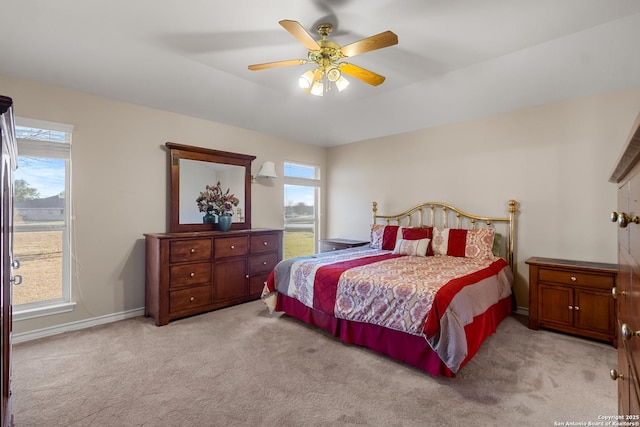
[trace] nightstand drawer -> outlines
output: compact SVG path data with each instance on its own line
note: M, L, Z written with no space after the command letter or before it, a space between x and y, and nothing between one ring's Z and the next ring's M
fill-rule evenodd
M614 286L615 278L610 275L602 275L590 273L584 273L573 271L539 268L538 273L538 280L542 282L549 282L561 284L566 284L576 286L584 286L605 289L610 289Z

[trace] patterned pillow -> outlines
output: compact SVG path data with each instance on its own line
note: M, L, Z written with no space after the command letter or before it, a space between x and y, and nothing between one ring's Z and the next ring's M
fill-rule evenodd
M404 227L402 229L402 239L409 240L427 239L431 240L433 236L433 227L416 227L412 228ZM427 249L426 255L430 256L434 255L431 243L429 242Z
M425 257L430 240L431 239L419 239L409 240L401 239L397 240L395 247L393 251L394 254L399 254L417 256Z
M395 225L372 224L371 227L370 242L370 246L375 249L393 250L395 248L396 240L398 240L400 232L400 227Z
M476 229L470 230L443 228L435 227L433 231L432 246L434 254L474 258L493 258L493 244L495 233L495 229Z

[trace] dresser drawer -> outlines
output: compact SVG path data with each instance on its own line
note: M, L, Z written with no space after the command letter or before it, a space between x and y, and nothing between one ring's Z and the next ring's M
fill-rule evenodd
M215 239L214 258L218 259L219 258L237 256L245 256L248 252L248 240L246 236L240 237L228 237Z
M263 235L251 236L250 241L250 250L252 254L273 251L277 250L280 246L279 235L273 234L267 234Z
M249 274L252 275L263 272L269 272L274 268L278 261L278 256L274 253L262 255L257 256L253 256L249 258Z
M211 279L211 262L205 262L201 263L195 263L170 266L170 278L169 285L171 288L198 284L210 283Z
M538 273L538 280L542 282L548 282L578 286L584 286L605 289L610 289L614 286L615 278L611 275L592 274L567 270L560 270L543 268L539 268Z
M200 307L210 305L212 300L212 295L211 286L207 285L208 286L199 286L170 292L170 305L169 309L170 313L175 313Z
M211 258L211 239L193 239L189 240L178 240L170 242L169 257L169 262L174 263L192 261L207 260Z

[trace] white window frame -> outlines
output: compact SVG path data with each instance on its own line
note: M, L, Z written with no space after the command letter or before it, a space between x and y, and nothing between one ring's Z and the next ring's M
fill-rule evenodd
M71 238L72 234L72 223L71 160L71 138L74 126L65 124L27 118L15 117L16 126L55 131L69 133L69 143L65 143L33 140L17 138L18 156L36 156L46 158L65 159L65 226L44 227L48 229L57 230L62 229L62 298L17 305L13 305L13 320L16 321L68 312L72 311L77 303L72 302L71 284L72 254ZM14 232L20 232L21 226L14 226Z
M314 179L287 176L283 171L284 185L292 185L310 187L314 187L314 221L313 225L314 231L314 252L319 252L320 232L321 232L320 227L320 210L321 170L319 165L289 160L284 160L283 170L286 171L286 164L298 165L306 167L314 168L316 172L316 178Z

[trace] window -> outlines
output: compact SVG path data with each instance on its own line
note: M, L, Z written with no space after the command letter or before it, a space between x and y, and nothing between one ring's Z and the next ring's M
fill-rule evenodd
M319 214L320 171L318 166L300 164L285 161L284 166L284 258L290 258L305 255L310 255L316 252L319 233Z
M70 244L70 174L71 164L70 155L72 126L20 118L16 118L16 134L18 145L18 168L14 174L14 236L13 246L14 258L20 262L20 274L23 279L22 283L13 287L14 315L15 320L68 311L72 309L70 286L71 255Z

